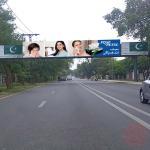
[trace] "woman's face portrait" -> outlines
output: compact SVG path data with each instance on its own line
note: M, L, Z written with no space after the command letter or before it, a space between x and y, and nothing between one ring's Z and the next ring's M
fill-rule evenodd
M39 48L33 48L31 51L31 55L34 57L39 57L40 56L39 53Z
M82 43L80 42L75 42L74 45L74 55L77 56L81 56L82 54L83 52L84 54L83 46L82 48Z
M76 49L82 49L82 43L80 42L75 42L74 47Z
M61 51L62 50L64 49L64 45L60 42L58 42L57 45L57 49Z

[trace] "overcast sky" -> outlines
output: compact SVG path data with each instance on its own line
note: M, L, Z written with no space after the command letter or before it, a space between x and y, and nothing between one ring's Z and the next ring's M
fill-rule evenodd
M78 39L85 40L89 39L93 40L104 39L114 39L118 38L116 31L112 29L111 25L106 23L106 22L103 18L103 16L111 12L114 7L120 8L122 11L125 7L124 0L67 0L8 0L8 3L13 10L21 19L32 31L41 35L40 38L42 40L71 40ZM17 25L24 30L28 32L20 22L16 20ZM128 40L126 38L122 38L123 42Z

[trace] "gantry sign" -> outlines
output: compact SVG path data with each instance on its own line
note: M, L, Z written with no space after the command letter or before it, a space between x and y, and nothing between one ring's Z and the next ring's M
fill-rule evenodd
M103 57L117 57L128 56L137 55L135 56L142 55L148 55L148 44L145 42L131 42L121 43L119 39L113 40L115 39L112 40L84 40L64 41L41 41L29 42L25 42L24 41L22 45L0 45L0 58L56 58L54 57L61 58L78 58Z

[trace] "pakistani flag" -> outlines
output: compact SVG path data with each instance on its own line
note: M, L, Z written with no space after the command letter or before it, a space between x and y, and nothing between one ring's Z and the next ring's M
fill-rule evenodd
M130 42L130 51L140 51L138 52L143 51L148 51L148 43L146 42Z
M7 55L21 55L22 53L22 45L4 45L4 54Z

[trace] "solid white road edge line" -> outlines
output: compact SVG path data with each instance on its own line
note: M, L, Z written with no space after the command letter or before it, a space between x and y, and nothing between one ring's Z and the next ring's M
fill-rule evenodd
M126 106L127 107L137 111L137 112L141 112L140 113L145 115L149 117L150 117L150 113L144 111L131 105L124 102L118 99L107 94L95 89L96 88L93 88L82 83L81 84L90 89L103 95L109 98L110 98L115 101L121 104Z
M84 88L91 93L100 99L114 108L129 118L135 121L147 129L150 130L150 124L148 124L148 123L144 121L132 114L121 108L109 101L104 98L96 93L92 91L88 88L84 86L81 84L79 84L80 86Z

